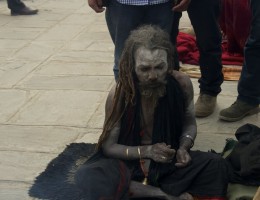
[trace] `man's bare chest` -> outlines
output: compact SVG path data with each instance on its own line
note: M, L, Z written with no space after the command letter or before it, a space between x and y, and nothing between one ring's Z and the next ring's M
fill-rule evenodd
M152 143L153 126L154 120L154 109L150 108L152 107L149 108L149 106L142 106L141 117L141 126L142 134L141 132L142 140L142 144L147 145L148 145Z

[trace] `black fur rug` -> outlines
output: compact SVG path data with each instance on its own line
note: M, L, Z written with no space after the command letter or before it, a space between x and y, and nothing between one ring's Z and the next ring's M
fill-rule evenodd
M44 172L43 172L35 179L34 183L30 189L29 194L31 197L48 200L85 200L84 196L81 191L76 188L74 181L74 175L76 171L89 157L94 151L96 144L76 143L72 143L65 148L65 150L49 163Z

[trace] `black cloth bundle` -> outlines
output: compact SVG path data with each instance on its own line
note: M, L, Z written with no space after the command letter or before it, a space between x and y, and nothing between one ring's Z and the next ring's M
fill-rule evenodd
M238 142L235 146L232 151L226 159L229 164L229 175L231 183L238 183L248 185L253 185L260 186L260 128L252 124L246 124L237 129L235 134L236 138L237 138Z

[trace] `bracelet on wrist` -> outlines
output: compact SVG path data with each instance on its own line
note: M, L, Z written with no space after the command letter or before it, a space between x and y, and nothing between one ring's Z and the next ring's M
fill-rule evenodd
M192 136L188 135L185 135L181 137L181 141L183 139L189 139L191 142L190 148L192 148L194 145L194 140Z

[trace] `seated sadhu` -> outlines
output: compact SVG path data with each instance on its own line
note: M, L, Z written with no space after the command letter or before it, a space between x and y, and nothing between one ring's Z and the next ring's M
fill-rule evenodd
M223 159L216 154L190 150L196 136L196 123L194 115L193 90L191 81L187 75L173 70L173 49L168 34L157 27L146 25L132 32L126 42L120 62L120 74L118 82L109 93L106 104L106 110L104 127L98 143L97 151L77 172L75 178L77 186L85 193L87 200L106 200L147 199L165 199L170 200L185 199L189 200L195 197L218 200L225 198L228 180L227 175L227 168Z

